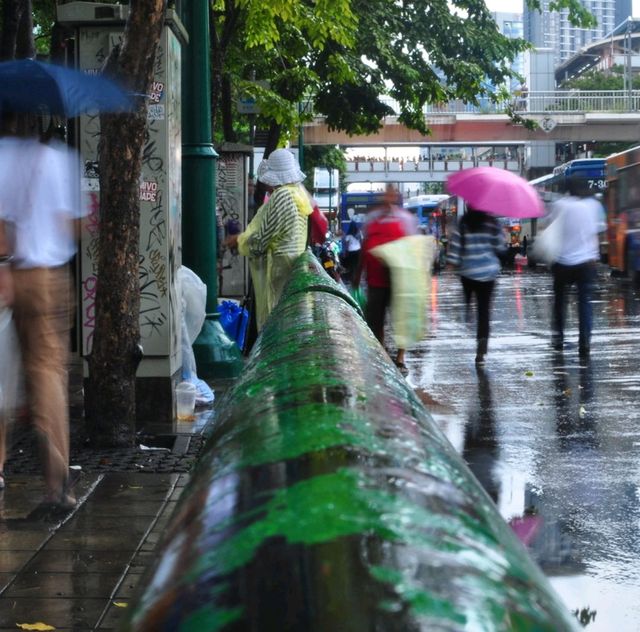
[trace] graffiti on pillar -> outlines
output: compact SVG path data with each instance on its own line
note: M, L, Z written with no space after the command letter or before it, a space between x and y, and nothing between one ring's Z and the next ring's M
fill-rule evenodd
M180 109L179 105L180 47L170 30L166 28L156 53L153 79L147 100L148 109L139 188L140 226L139 274L140 282L140 327L145 356L165 356L172 354L172 362L178 359L181 300L177 300L177 268L182 258L174 252L180 245ZM95 325L95 298L99 280L97 270L99 241L100 207L98 144L100 137L100 120L98 115L83 115L81 119L79 144L84 170L82 181L82 201L87 217L81 237L81 263L83 355L90 353ZM122 33L107 32L102 28L81 28L79 32L79 65L85 72L98 73L110 52L122 39Z
M218 163L217 178L217 208L226 236L245 229L247 223L246 196L246 156L241 153L235 153L221 152ZM221 265L222 269L219 291L220 295L234 297L243 296L246 291L246 260L234 250L223 248Z

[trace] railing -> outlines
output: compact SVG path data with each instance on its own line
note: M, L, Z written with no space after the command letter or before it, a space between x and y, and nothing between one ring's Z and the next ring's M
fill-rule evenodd
M164 535L153 574L142 582L143 591L131 613L131 632L158 632L182 630L254 631L487 630L532 630L560 632L574 630L572 619L495 507L367 327L350 296L329 278L313 255L307 253L298 260L283 295L264 326L242 375L218 408L215 428Z
M366 160L356 159L347 161L347 173L398 173L451 172L478 166L491 166L496 167L517 173L521 173L523 168L522 158L510 159L492 158L486 159L475 156L467 159L445 158L438 159L434 158L423 160Z
M423 109L424 116L434 116L450 114L506 114L508 109L514 110L518 113L542 114L554 112L604 113L611 112L621 113L632 112L640 112L640 90L627 91L621 90L587 91L582 90L557 90L553 91L539 91L529 92L525 95L515 95L511 101L500 103L492 103L488 98L480 98L478 105L454 101L438 104L426 104ZM384 97L380 100L390 107L397 116L400 110L398 102L390 98Z

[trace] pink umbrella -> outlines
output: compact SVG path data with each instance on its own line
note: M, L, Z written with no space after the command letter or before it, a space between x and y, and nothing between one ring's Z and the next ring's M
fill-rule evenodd
M544 205L535 189L523 178L509 171L493 167L477 167L460 171L453 174L447 179L447 188L450 193L461 196L472 207L500 217L525 218L542 217L545 213Z

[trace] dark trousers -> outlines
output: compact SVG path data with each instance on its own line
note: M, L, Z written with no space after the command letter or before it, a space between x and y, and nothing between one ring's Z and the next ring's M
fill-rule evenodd
M579 347L585 349L589 349L592 326L592 306L591 302L594 283L596 275L596 264L592 260L581 264L569 266L557 263L553 265L552 269L554 280L553 336L557 342L562 342L564 334L564 329L566 309L566 296L568 287L575 283L577 287L578 297L579 329Z
M369 286L367 292L367 301L365 311L365 318L367 323L380 343L384 345L384 328L386 311L390 305L391 297L391 291L389 287L373 287Z
M461 277L465 300L466 308L468 312L473 294L476 296L477 308L477 340L488 339L490 328L490 311L491 299L495 284L495 280L487 281L478 281L465 277Z

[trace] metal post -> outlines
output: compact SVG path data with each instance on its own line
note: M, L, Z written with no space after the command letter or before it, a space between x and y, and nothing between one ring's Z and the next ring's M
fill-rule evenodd
M299 123L298 146L298 160L300 168L304 173L304 131L301 119ZM303 109L302 101L298 105L298 110L299 116L301 116Z
M627 80L628 111L632 111L633 107L632 98L633 91L632 76L633 78L632 69L631 27L631 23L628 19L627 24L627 30L625 34L625 50L626 54L625 63L625 73Z
M329 198L328 203L329 217L331 222L333 223L332 206L332 169L329 165L328 169L329 175Z
M207 286L206 312L207 318L200 334L193 346L200 377L231 377L239 374L242 365L240 352L235 344L225 334L218 320L217 307L216 198L216 164L217 156L212 143L210 88L209 39L209 8L207 0L193 0L181 3L182 20L189 34L189 44L185 47L182 68L182 120L183 134L182 157L182 200L183 216L182 235L184 263L196 273Z

